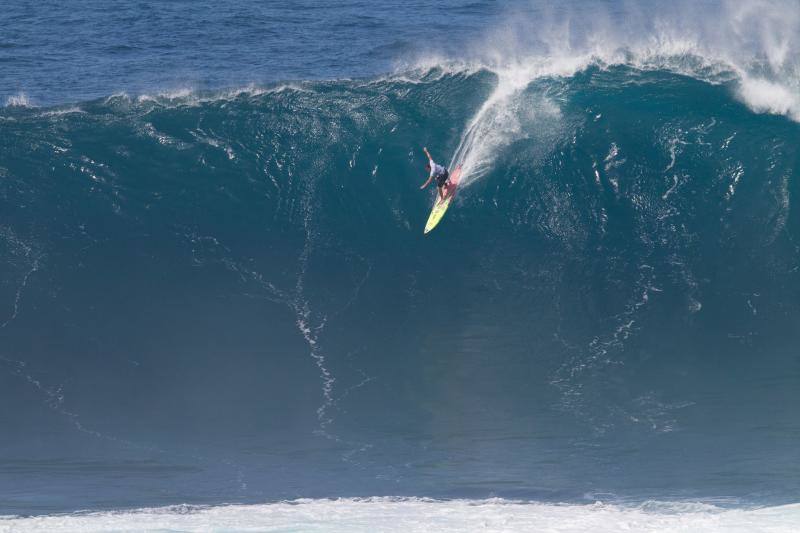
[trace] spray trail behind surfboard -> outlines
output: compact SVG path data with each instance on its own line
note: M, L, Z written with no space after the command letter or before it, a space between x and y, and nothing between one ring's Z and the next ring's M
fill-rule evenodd
M487 174L491 169L498 151L515 140L524 136L522 125L520 118L521 114L522 94L534 77L530 70L521 68L504 70L497 73L498 78L496 88L475 114L466 127L449 165L450 170L462 165L461 188L466 187Z

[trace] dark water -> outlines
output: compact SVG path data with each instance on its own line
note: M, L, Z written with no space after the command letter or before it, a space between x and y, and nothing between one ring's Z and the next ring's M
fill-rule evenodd
M76 32L87 39L70 52L57 8L14 6L2 24L19 32L2 50L0 95L24 89L33 102L62 102L57 107L6 106L0 117L0 515L192 503L253 502L302 497L395 495L482 498L496 496L554 502L696 499L741 504L794 502L800 487L800 247L797 209L800 128L793 114L791 69L773 69L771 81L789 94L747 93L747 78L730 65L708 67L700 55L668 56L658 69L629 58L613 66L597 60L563 74L516 69L440 64L351 80L274 82L267 80L338 77L379 71L399 54L375 41L375 34L406 51L419 29L404 29L406 17L435 17L443 7L382 4L368 11L375 20L346 27L366 6L249 5L241 11L177 2L121 8L87 2L74 9ZM422 237L432 193L420 191L424 145L445 163L453 153L472 168L468 183L438 229ZM506 13L494 3L458 4L447 9L480 28ZM24 43L34 25L65 49L63 58L35 55ZM184 74L208 90L158 96L152 87L176 85ZM116 39L138 49L122 59L105 46ZM261 61L258 75L248 77L248 56ZM127 29L120 34L97 22L113 19ZM188 45L195 31L206 40L194 52ZM108 96L119 89L150 96ZM166 41L176 53L156 51Z

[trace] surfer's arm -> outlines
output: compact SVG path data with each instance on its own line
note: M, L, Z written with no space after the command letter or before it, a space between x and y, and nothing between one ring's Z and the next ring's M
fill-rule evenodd
M423 147L423 150L427 157L428 157L431 170L430 174L427 180L420 188L420 189L424 189L430 184L433 179L434 175L433 168L433 161L427 148L428 147Z

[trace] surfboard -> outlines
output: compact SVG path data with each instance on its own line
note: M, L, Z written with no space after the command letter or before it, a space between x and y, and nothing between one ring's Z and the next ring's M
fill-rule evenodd
M439 198L438 191L435 202L425 227L424 234L428 233L436 227L442 219L456 193L461 176L461 164L450 174L449 183L446 189L445 195L443 200Z

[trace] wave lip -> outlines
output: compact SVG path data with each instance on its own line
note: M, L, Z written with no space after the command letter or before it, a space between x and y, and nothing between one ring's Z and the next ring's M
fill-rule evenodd
M711 532L730 531L771 532L793 532L800 519L800 503L752 509L729 509L698 502L646 502L632 507L598 502L586 505L566 504L550 504L499 499L471 500L438 500L418 498L374 497L373 498L303 499L265 504L198 507L184 505L119 512L99 512L29 517L0 517L0 531L99 531L158 530L200 531L217 530L242 531L293 531L297 530L365 532L377 531L422 532L432 531L455 532L474 530L499 531L606 532L629 531Z
M745 77L740 83L739 94L743 101L755 112L787 116L796 122L800 122L800 94L793 92L785 86L762 78L753 79Z

